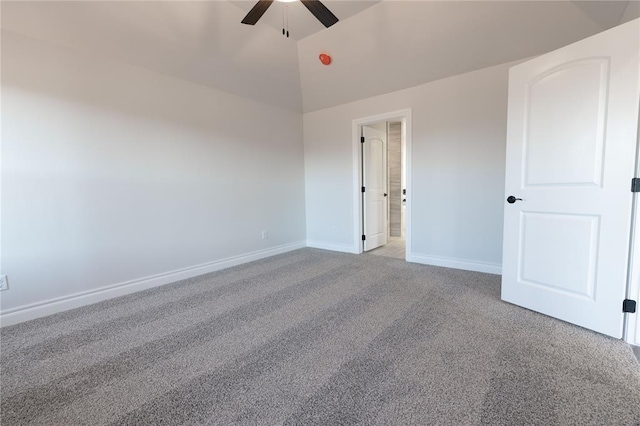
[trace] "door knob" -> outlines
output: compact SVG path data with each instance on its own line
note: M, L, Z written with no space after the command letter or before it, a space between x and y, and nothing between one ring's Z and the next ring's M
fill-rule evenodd
M517 201L522 201L522 199L521 198L517 198L511 195L507 198L507 202L511 204L515 203Z
M384 193L383 196L386 197L389 195L386 193Z

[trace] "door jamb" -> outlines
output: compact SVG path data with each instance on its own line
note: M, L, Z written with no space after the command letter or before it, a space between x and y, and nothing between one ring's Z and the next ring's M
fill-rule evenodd
M402 135L405 141L405 160L406 179L405 186L407 193L406 209L405 238L406 246L405 259L409 259L412 254L411 245L411 222L412 216L411 212L412 200L412 170L411 166L412 150L412 112L411 108L410 108L352 120L352 130L353 186L352 190L353 198L353 205L354 243L353 252L357 254L363 253L362 231L363 221L363 211L361 187L363 186L362 177L361 134L361 127L367 125L374 124L383 121L401 121L403 125L402 128Z
M640 304L640 198L639 193L633 193L631 226L630 231L629 257L627 275L627 283L625 297L634 300ZM637 328L640 327L640 309L637 308L635 314L627 313L624 314L623 327L623 340L632 345L640 345L640 339L635 339L640 332ZM640 177L640 119L636 136L636 154L635 177ZM640 98L638 109L640 112ZM636 355L640 359L640 356ZM640 348L640 346L635 347Z

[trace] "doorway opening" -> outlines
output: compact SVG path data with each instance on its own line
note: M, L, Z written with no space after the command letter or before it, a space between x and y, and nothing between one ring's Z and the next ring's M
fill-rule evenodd
M366 252L370 254L388 257L407 259L409 254L410 230L409 174L410 122L410 109L354 121L354 134L357 140L357 158L358 181L357 192L359 216L357 220L360 244L358 253Z

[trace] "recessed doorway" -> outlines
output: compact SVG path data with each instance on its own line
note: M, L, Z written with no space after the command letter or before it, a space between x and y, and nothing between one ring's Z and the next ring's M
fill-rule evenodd
M409 175L409 140L410 110L398 112L354 121L354 131L357 137L358 147L357 154L359 216L357 222L360 234L361 245L358 251L381 256L407 259L410 237L410 205L408 197Z

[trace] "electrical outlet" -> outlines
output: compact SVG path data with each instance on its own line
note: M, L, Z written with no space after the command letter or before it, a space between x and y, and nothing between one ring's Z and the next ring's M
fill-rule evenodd
M266 231L262 231L261 236L262 236L262 240L267 240L268 238L268 231L264 230Z
M8 290L8 280L6 275L2 275L1 277L0 275L0 291Z

